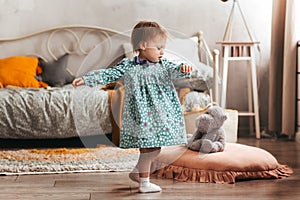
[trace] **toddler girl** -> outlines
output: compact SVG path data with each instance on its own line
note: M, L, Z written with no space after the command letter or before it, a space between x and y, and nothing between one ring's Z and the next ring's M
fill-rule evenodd
M98 84L106 84L111 83L121 78L124 79L125 94L124 99L124 106L122 116L122 124L120 136L120 148L139 148L140 154L138 162L135 169L129 174L129 178L134 181L139 183L139 192L144 193L161 191L160 187L150 182L150 169L151 163L159 153L162 146L183 144L187 143L184 120L181 108L177 94L171 80L177 78L189 77L192 67L184 64L175 64L163 58L164 50L167 38L167 31L156 22L142 21L135 25L131 35L131 42L134 50L139 55L131 59L125 58L112 68L92 71L82 77L75 79L72 84L75 87L85 84L91 86Z

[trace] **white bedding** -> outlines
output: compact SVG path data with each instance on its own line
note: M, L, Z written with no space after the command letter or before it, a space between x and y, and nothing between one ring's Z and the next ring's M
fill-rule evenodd
M95 135L111 133L111 125L109 113L108 93L96 87L92 88L85 86L79 87L75 89L68 85L64 87L50 90L42 89L0 89L0 138L36 139L41 138L63 138Z

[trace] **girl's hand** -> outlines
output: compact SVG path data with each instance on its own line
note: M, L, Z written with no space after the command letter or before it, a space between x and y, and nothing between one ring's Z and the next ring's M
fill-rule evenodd
M192 71L192 67L188 65L184 64L183 64L181 68L181 72L186 73L190 73Z
M77 86L84 85L85 84L83 78L81 77L74 79L72 83L72 85L75 89Z

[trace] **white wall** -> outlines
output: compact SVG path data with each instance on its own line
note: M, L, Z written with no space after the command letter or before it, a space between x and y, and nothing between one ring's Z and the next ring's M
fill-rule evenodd
M223 4L220 0L0 0L0 37L7 37L16 36L49 27L72 24L85 24L101 26L128 32L136 22L142 19L149 19L157 21L169 29L173 29L191 36L200 30L204 31L208 44L213 48L221 48L216 42L222 40L223 35L233 0ZM267 122L268 82L268 71L270 44L272 0L239 0L240 4L252 32L261 43L261 53L257 52L257 60L261 117L261 126L265 127ZM229 84L227 105L231 108L236 108L240 110L247 110L247 103L246 74L244 63L230 67L229 78ZM234 25L237 29L238 35L234 35L234 39L240 40L244 38L243 25L237 18Z

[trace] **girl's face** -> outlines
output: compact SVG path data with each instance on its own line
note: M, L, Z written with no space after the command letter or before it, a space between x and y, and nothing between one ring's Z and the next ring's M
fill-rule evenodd
M140 59L147 60L153 62L159 62L163 55L166 42L166 38L164 38L161 36L156 36L150 40L146 41L142 43L141 44L139 55Z

